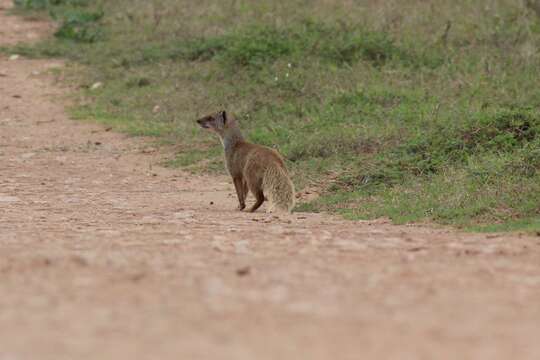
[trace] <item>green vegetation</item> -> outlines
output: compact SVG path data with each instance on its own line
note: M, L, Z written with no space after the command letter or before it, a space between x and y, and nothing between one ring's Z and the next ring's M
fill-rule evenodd
M200 130L194 122L197 117L224 108L236 114L250 140L279 148L288 161L298 187L313 185L323 188L323 197L298 208L311 211L330 210L352 218L389 217L397 223L425 220L477 229L496 229L539 229L540 193L540 16L521 2L502 0L490 2L415 0L407 3L314 1L308 5L301 0L252 2L246 0L182 2L170 0L128 0L106 1L60 0L15 0L21 11L47 11L60 25L54 37L32 47L20 46L10 50L29 56L62 56L78 64L67 71L70 79L82 86L85 99L74 111L78 117L89 117L136 135L150 135L178 144L181 150L171 166L187 166L195 171L219 169L220 153L218 141ZM91 90L96 81L104 86Z

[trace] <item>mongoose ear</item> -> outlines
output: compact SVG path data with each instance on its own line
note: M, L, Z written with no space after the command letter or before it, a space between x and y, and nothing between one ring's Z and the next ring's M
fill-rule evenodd
M221 113L224 125L225 123L226 125L227 119L226 111L224 109Z

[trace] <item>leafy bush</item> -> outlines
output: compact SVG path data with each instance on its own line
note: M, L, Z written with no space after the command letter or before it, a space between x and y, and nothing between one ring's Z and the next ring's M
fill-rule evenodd
M85 6L89 4L89 0L14 0L15 6L23 9L36 10L41 10L48 9L52 6L68 5L75 6Z
M291 40L287 33L273 28L256 26L229 36L226 42L228 44L220 54L221 59L235 66L258 66L265 63L272 62L277 59L284 56L289 55L295 50L295 44Z
M31 10L48 10L52 18L60 22L61 24L55 34L56 37L83 43L92 43L103 38L104 31L98 23L104 15L103 10L91 11L87 11L80 8L89 5L89 0L14 0L15 6L22 9Z
M435 54L430 58L399 46L390 37L387 33L367 30L359 26L350 27L346 26L331 26L320 22L306 21L299 25L282 29L270 26L249 26L233 33L216 37L202 38L185 42L176 53L184 59L204 61L216 58L229 66L238 67L259 67L264 64L271 63L280 58L288 57L296 59L303 59L316 58L339 65L352 64L358 61L366 61L376 66L380 66L392 61L399 62L407 66L420 66L437 67L443 63L443 58Z
M15 6L23 9L38 10L47 9L50 5L50 4L49 0L14 0L14 2Z
M92 43L102 38L104 33L98 22L104 15L103 11L92 12L76 10L77 11L70 11L61 15L62 19L62 24L54 35L59 38L71 40L79 42ZM53 16L58 18L58 15Z
M464 165L472 159L494 154L498 156L511 155L512 159L506 166L519 169L520 173L533 177L540 168L540 149L539 145L540 119L540 113L527 109L500 109L495 111L474 113L461 124L447 120L439 123L427 131L421 131L417 132L405 142L381 155L373 173L367 174L378 182L393 183L402 179L408 175L428 175L437 173L449 166Z

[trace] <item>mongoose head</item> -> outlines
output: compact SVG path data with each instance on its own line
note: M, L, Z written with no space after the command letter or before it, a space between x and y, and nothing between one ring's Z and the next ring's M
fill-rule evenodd
M203 128L207 129L216 133L221 137L223 137L227 130L229 128L233 126L234 120L228 118L226 111L221 111L216 113L208 115L196 120L199 125Z

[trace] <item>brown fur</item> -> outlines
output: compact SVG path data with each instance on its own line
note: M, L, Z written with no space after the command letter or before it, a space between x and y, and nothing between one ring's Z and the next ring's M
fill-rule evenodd
M224 146L226 167L233 179L239 202L239 210L244 210L248 190L252 193L256 201L249 211L253 212L259 208L267 198L270 203L269 212L275 209L290 212L294 205L294 187L289 177L283 160L277 151L264 146L249 143L245 141L234 118L223 111L202 118L197 121L201 126L218 134Z

